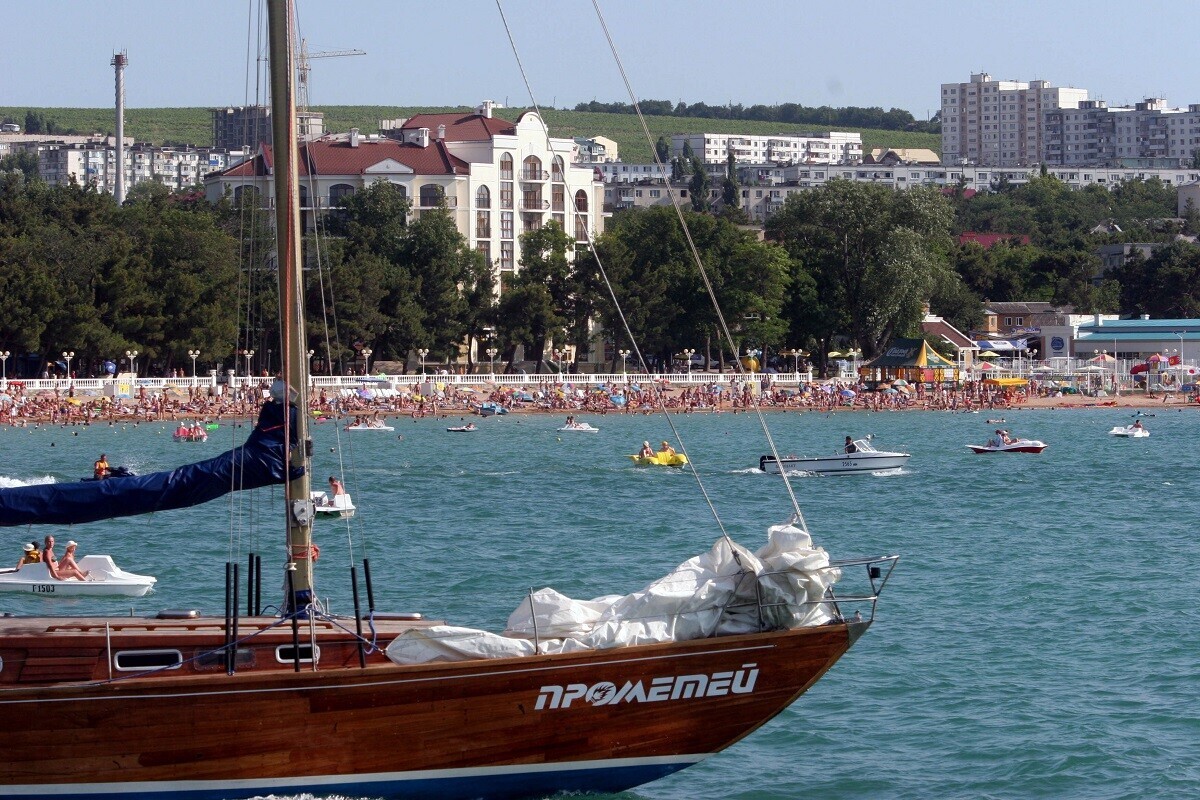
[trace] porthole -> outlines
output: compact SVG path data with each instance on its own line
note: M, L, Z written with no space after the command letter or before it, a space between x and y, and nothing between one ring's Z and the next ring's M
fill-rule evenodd
M279 663L287 664L291 664L295 662L295 651L292 645L281 645L276 648L276 658ZM313 646L310 644L303 644L299 646L299 661L302 663L311 663L314 661L313 652ZM319 663L320 652L320 648L316 647L316 659Z
M114 657L114 666L119 671L147 671L165 669L179 669L183 662L182 653L178 650L137 650L135 651L118 651Z

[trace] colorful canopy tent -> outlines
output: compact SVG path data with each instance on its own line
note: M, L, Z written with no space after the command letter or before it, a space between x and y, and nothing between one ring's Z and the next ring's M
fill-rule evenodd
M983 380L983 384L1006 388L1022 387L1028 385L1028 379L1015 377L1000 377L996 378L987 378Z
M939 382L958 378L955 364L940 355L923 339L896 338L892 341L881 356L864 365L861 369L870 372L878 369L882 380L906 379L912 382Z

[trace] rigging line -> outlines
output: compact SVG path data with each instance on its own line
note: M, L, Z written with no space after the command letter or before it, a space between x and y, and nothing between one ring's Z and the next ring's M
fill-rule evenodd
M642 356L642 351L629 324L629 319L625 317L625 312L617 298L617 291L613 289L612 284L604 267L604 261L600 257L600 253L595 245L595 238L587 222L587 217L583 217L574 197L571 197L571 216L576 224L576 243L578 239L578 229L580 229L580 218L583 218L583 233L587 240L588 251L592 256L608 291L608 296L612 297L612 302L628 339L637 356L637 362L648 375L649 371ZM654 396L658 401L658 407L665 419L667 424L679 444L679 449L683 451L683 455L687 458L691 473L694 478L702 496L721 534L732 545L733 541L727 531L718 511L698 470L688 451L688 447L671 417L671 413L667 408L664 392L655 391ZM500 20L504 25L504 32L509 38L509 45L512 49L512 57L517 61L517 68L521 73L521 79L529 94L529 100L541 120L546 133L546 150L553 154L550 138L550 127L545 124L545 120L533 91L533 85L529 83L529 78L521 58L521 54L517 52L517 44L504 11L502 0L496 0L496 7L500 14ZM566 167L564 163L563 185L566 185ZM733 556L740 561L736 551ZM686 224L684 230L686 234Z
M677 195L669 179L665 181L667 192L683 230L684 235L717 317L721 331L734 356L734 364L737 374L744 375L732 335L686 221ZM654 144L639 103L597 0L592 0L592 4L618 68L645 137L654 155L654 160L661 170L665 168ZM751 401L763 433L777 464L781 464L779 453L757 399L751 391ZM795 518L806 533L808 529L793 488L785 470L781 469L781 476L792 505Z

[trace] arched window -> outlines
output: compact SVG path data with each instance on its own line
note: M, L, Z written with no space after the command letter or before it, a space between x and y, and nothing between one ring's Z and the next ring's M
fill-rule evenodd
M501 156L500 163L500 178L506 180L512 180L514 169L512 156L506 153Z
M419 203L420 207L425 208L436 207L442 200L444 193L442 187L435 184L425 184L420 187L419 194Z
M476 199L476 206L480 209L490 209L491 205L490 200L490 189L486 186L480 186L477 192Z
M307 209L309 206L309 190L307 186L302 183L299 187L299 201L301 209Z
M234 202L238 204L247 203L255 206L259 205L259 198L260 192L257 187L250 185L240 185L235 188L233 194Z
M542 171L542 164L540 159L535 156L528 156L523 160L522 180L529 181L538 181L545 180L546 177Z
M564 163L561 156L555 156L552 163L552 180L558 182L564 181Z
M342 183L331 186L329 192L329 201L331 206L338 206L342 204L343 199L354 195L355 189L352 185Z
M581 189L576 192L575 197L575 205L576 211L586 213L588 210L588 197L586 192Z

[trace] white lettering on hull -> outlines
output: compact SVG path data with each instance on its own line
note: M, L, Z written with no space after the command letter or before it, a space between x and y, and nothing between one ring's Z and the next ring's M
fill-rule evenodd
M619 689L614 682L603 681L592 684L575 683L563 685L549 685L541 687L535 706L536 710L566 709L579 700L594 706L615 705L623 703L647 703L753 693L759 673L756 663L743 664L739 670L700 674L658 677L645 681L626 681Z

